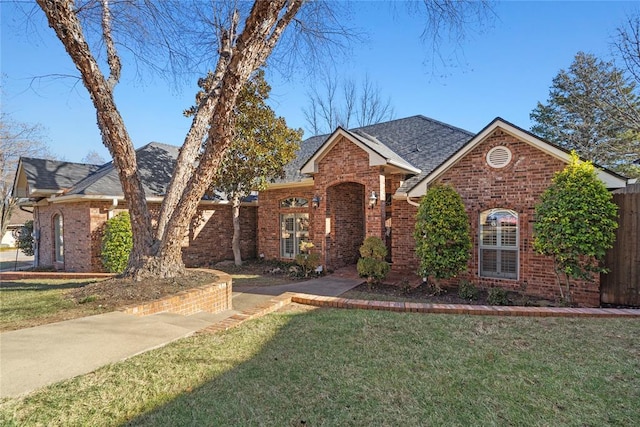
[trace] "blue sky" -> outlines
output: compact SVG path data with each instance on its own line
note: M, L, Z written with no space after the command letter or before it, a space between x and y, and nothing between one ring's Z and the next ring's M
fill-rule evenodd
M343 76L360 81L366 76L380 88L381 95L390 98L397 118L421 114L477 133L497 115L524 128L530 128L529 114L538 101L546 101L553 77L561 70L568 67L579 50L608 59L611 40L616 28L623 24L626 16L639 6L634 2L529 2L511 1L498 3L495 9L497 19L480 33L471 33L459 49L457 65L434 71L428 60L431 56L431 47L419 40L424 26L416 17L391 12L388 6L370 2L354 3L354 24L368 33L368 42L353 46L352 54L345 63L335 66ZM1 69L2 73L2 110L15 120L44 126L51 151L59 158L69 161L80 161L92 149L109 160L96 124L94 109L83 86L73 79L38 76L77 74L75 68L43 18L36 18L33 23L42 27L36 32L25 30L24 19L10 4L2 3ZM180 146L191 121L182 116L182 111L192 103L195 84L176 92L157 78L147 84L137 82L130 67L124 70L122 80L116 91L116 98L136 148L154 140ZM272 88L272 107L293 127L307 127L302 110L306 107L308 82L294 77L293 81L281 81L275 74L270 81Z

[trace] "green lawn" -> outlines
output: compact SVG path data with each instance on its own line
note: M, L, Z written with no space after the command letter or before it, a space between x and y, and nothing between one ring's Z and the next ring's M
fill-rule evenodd
M62 320L97 314L105 311L94 305L75 304L70 300L64 298L64 291L86 285L94 280L59 280L47 279L45 280L22 280L0 283L0 331L14 330Z
M6 400L0 404L0 425L142 425L289 426L522 425L629 426L640 420L640 324L638 320L494 317L414 314L372 311L319 309L301 312L291 311L272 314L222 334L195 336L34 393L23 398Z

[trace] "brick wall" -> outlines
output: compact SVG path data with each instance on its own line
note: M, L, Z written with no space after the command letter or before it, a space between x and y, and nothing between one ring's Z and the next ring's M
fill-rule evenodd
M208 271L217 274L217 279L212 283L180 292L174 295L169 296L140 305L132 306L121 310L122 312L138 316L143 316L166 312L184 315L192 315L200 312L217 313L232 308L232 278L227 274L220 271L212 270Z
M217 205L213 206L200 206L190 224L189 237L182 252L184 264L188 267L207 266L219 261L233 259L233 253L231 244L233 234L232 209L231 205ZM240 206L240 223L241 237L240 244L242 259L256 259L256 250L257 232L256 228L257 210L256 206Z
M330 233L325 239L325 246L328 250L326 263L333 268L338 268L356 263L359 258L359 248L364 240L365 234L365 190L362 184L349 182L330 186L327 190L326 216L330 221Z
M314 190L325 202L320 210L322 214L316 216L313 227L325 236L321 243L323 252L326 256L325 264L331 268L336 268L357 260L358 254L357 250L366 236L377 236L384 239L386 213L384 200L386 191L386 181L382 167L369 165L369 156L367 152L342 136L318 163L318 172L314 177ZM373 209L368 207L368 198L374 190L379 201ZM335 222L347 224L352 233L342 231ZM357 222L361 222L362 226L358 226Z
M559 296L557 280L551 259L536 254L532 249L533 235L534 209L542 192L548 187L555 172L564 169L565 163L543 152L531 145L520 141L498 129L439 178L438 182L451 185L461 194L470 222L473 241L473 249L467 273L450 282L455 283L464 278L484 288L495 286L507 289L525 292L530 295L553 299ZM479 218L480 212L495 208L504 208L518 212L519 234L519 276L518 280L479 277L479 251L478 246ZM414 218L418 208L411 207L405 202L400 202L394 213L395 224L401 229L410 226L411 230L405 230L394 244L394 270L399 271L406 269L415 271L418 264L412 248L409 233L412 229L410 218ZM586 305L599 305L599 287L597 282L576 282L573 297L575 302ZM488 150L499 145L507 146L513 154L511 162L504 168L496 169L489 167L485 160Z
M296 187L281 189L268 190L260 192L259 199L257 226L257 253L264 256L267 260L280 259L280 226L280 215L288 213L309 213L310 224L314 224L313 220L316 210L311 207L311 201L314 195L313 186L307 187ZM308 199L309 207L283 208L279 207L282 200L293 197ZM314 227L310 226L309 235L310 240L316 244L316 239L314 233Z
M385 238L385 226L391 226L390 220L391 206L385 206L386 193L394 193L400 185L404 175L384 174L384 168L377 166L369 166L369 154L345 138L340 138L319 162L312 186L283 188L264 191L260 193L258 216L258 253L263 255L268 259L280 259L280 215L286 213L309 213L310 223L310 239L316 247L316 251L322 254L322 264L330 268L336 268L356 262L359 256L358 249L365 237L371 235ZM290 197L302 197L311 201L316 194L321 200L319 208L280 208L280 201ZM368 207L369 197L374 190L379 201L373 209Z
M102 271L100 256L100 241L102 234L102 225L107 219L109 203L105 202L79 202L81 203L52 204L37 207L34 213L35 226L39 231L38 253L40 266L54 266L55 268L71 272L79 272ZM59 263L55 261L54 225L53 220L55 215L61 215L63 219L63 231L64 263Z
M99 272L104 271L101 260L101 241L104 229L104 224L108 218L111 202L81 202L52 204L37 207L34 214L35 225L40 232L39 247L39 266L50 266L70 272ZM207 266L226 259L233 259L231 243L233 229L230 205L204 205L199 207L184 242L183 259L187 267ZM253 206L243 206L240 213L241 223L241 252L244 259L256 258L256 234L257 208ZM56 263L54 253L54 235L53 216L60 213L63 218L64 263ZM158 214L158 205L150 205L150 212L155 218ZM126 209L126 205L121 204L113 211L114 215Z

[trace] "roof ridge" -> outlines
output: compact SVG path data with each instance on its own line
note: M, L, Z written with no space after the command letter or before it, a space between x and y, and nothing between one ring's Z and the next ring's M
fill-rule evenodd
M464 132L469 134L472 135L476 135L476 133L470 131L441 121L433 118L422 115L411 116L416 117L435 123L439 124L451 129Z

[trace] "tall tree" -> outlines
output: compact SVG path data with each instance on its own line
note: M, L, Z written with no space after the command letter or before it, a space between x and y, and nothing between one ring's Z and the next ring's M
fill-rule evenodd
M359 87L353 79L346 79L341 82L336 75L327 74L321 81L320 87L314 86L308 94L308 106L303 111L308 125L307 129L314 135L332 132L336 127L340 126L348 129L354 125L365 126L393 119L394 111L390 98L383 99L379 86L374 84L367 75Z
M530 130L542 137L566 149L575 150L585 158L613 170L624 171L637 159L640 152L640 133L628 124L616 106L625 105L636 113L640 112L640 99L636 94L636 84L626 81L623 72L611 63L597 59L594 55L579 52L568 70L561 70L553 80L547 104L539 103L530 116L535 123Z
M232 205L233 230L232 247L235 265L242 265L240 241L241 232L240 221L240 209L242 200L256 190L264 190L270 181L284 176L284 166L295 158L303 133L301 129L295 130L288 127L284 118L280 117L266 104L271 88L265 80L263 70L258 70L245 85L239 95L235 108L235 136L223 159L214 181L213 190L225 192ZM210 80L206 79L201 82L206 93ZM187 115L192 114L192 110L188 110Z
M76 67L95 107L104 144L112 156L130 212L134 239L126 274L138 281L148 276L171 277L185 273L181 257L181 244L199 202L210 185L232 140L235 127L234 107L240 91L253 72L265 63L282 37L289 43L289 48L272 57L274 63L288 65L296 58L296 53L302 44L312 53L323 53L322 46L347 32L336 12L341 4L318 1L284 0L245 2L186 2L175 0L152 1L68 0L36 0ZM175 58L182 66L176 71L187 70L194 64L213 59L210 90L202 97L194 111L191 125L184 139L172 178L161 206L157 225L153 227L147 206L132 142L114 97L114 90L120 79L123 63L119 48L126 52L125 60L133 55L139 64L161 69L165 63L171 71ZM468 11L474 15L478 9L473 3L448 0L433 0L425 3L428 16L451 16L452 21L462 22ZM147 54L155 47L164 47L167 56L156 62ZM217 46L217 53L198 56L198 47ZM437 21L431 31L437 31L446 21ZM284 32L291 23L291 32Z
M52 157L45 141L44 130L40 124L29 124L15 121L3 113L0 117L0 199L2 203L0 207L0 236L4 236L17 200L12 193L12 186L20 157L31 157L48 158Z

